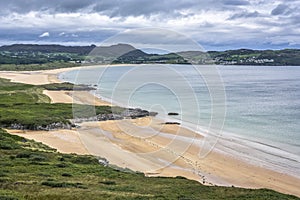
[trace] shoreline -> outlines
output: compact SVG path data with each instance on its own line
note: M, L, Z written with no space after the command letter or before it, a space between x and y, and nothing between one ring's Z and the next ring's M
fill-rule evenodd
M263 168L274 171L284 174L292 176L300 179L300 175L297 172L297 167L295 163L288 163L290 164L288 168L285 168L280 165L276 165L279 163L283 163L290 160L287 159L292 156L286 154L288 153L278 147L277 149L263 149L266 147L273 147L268 145L268 141L258 142L253 140L253 141L249 138L237 134L228 132L219 138L218 145L213 149L224 156L229 156L242 161L243 162L256 166L263 166ZM253 160L254 157L249 156L248 154L257 153L256 151L260 151L259 153L272 155L269 152L272 150L278 150L283 151L276 157L279 159L277 163L266 162L263 157L258 157ZM247 142L251 142L251 145L264 145L266 146L256 149L251 149L251 147L247 147L241 152L233 152L233 154L226 151L224 148L229 148L233 145L232 147L237 149L243 146ZM196 130L190 125L181 122L180 126L186 129L188 129L197 133L205 136L206 129L203 127L201 127ZM109 102L113 105L122 107L126 107L126 105L116 101L112 101L111 99L104 97L99 94L93 94L98 98L107 102ZM155 116L162 121L178 121L172 118L167 119L161 116ZM112 67L117 66L134 66L129 64L117 65L112 65ZM286 160L282 160L282 156L286 155ZM228 136L230 138L225 138ZM92 91L89 93L93 93Z
M71 130L67 136L73 135L74 137L68 138L62 130L47 132L32 133L28 130L27 133L17 133L9 130L9 132L33 139L47 144L52 147L58 144L64 147L55 146L59 151L66 152L64 148L74 146L85 149L87 143L90 149L86 152L102 153L113 164L118 164L123 167L136 167L136 169L148 169L149 165L155 168L163 163L156 158L160 156L168 161L166 152L162 152L154 156L145 155L158 149L165 149L160 146L153 146L154 143L166 147L170 142L170 138L165 138L165 132L171 131L176 134L183 134L184 131L180 132L166 129L175 129L175 125L164 127L159 127L157 122L149 122L148 117L147 120L137 120L129 121L122 125L123 129L134 129L131 124L138 124L137 128L151 125L153 129L157 131L157 137L153 137L148 140L138 138L137 134L132 138L125 134L123 130L118 129L120 126L119 122L111 121L84 123L80 131L90 135L84 136L75 130ZM300 196L300 192L297 192L296 185L300 185L300 179L292 176L274 171L261 167L252 165L241 160L213 151L205 159L199 159L196 154L198 146L194 143L182 155L182 156L169 166L154 172L144 171L147 176L183 176L210 185L220 185L256 188L266 187L281 192ZM57 77L59 73L79 69L84 67L75 67L73 68L65 68L54 70L19 72L0 72L0 77L5 77L10 78L15 82L29 83L37 85L47 83L61 82ZM53 103L57 102L72 103L73 98L64 91L56 91L56 95L45 92L50 97ZM115 149L104 153L100 151L96 145L95 141L102 142L105 147ZM98 129L104 130L107 135L97 132ZM126 163L119 159L124 157L128 158ZM76 131L77 137L82 143L76 143ZM173 140L174 144L177 142L183 143L179 140ZM99 137L103 140L109 140L105 142L99 141ZM74 153L80 153L80 151L73 149ZM85 66L91 68L100 66ZM101 100L102 103L111 103ZM201 173L200 178L196 171ZM90 93L96 100L98 98ZM50 138L54 135L57 139ZM176 150L176 146L170 146ZM188 159L194 163L188 163ZM110 155L113 150L113 156ZM31 79L27 79L30 75ZM191 132L189 136L193 136Z
M132 66L135 64L115 64L113 65L99 65L79 66L66 68L52 69L48 70L28 71L0 71L0 78L5 78L11 80L11 82L17 82L26 84L39 85L47 84L52 83L62 83L62 81L58 78L59 74L63 73L68 71L79 70L83 68L88 69L99 68L99 67L103 68L108 67L128 66Z

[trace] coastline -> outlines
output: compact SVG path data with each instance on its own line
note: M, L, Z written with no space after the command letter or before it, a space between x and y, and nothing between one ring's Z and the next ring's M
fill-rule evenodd
M175 133L179 136L186 137L195 137L197 133L188 132L182 128L178 132L178 125L161 126L161 122L149 118L119 122L117 121L107 121L81 124L80 130L72 130L66 134L65 130L60 130L48 132L30 132L22 133L11 130L9 132L45 143L65 153L79 153L77 154L93 153L97 155L101 154L108 159L111 163L123 167L131 168L134 170L145 172L147 176L184 176L190 179L193 179L209 185L221 185L251 188L260 188L264 187L276 190L281 192L300 196L296 186L300 184L300 179L260 167L252 165L228 156L216 152L212 152L202 160L196 155L200 148L196 144L190 145L180 158L176 159L172 164L156 171L148 171L150 165L152 169L166 164L156 160L158 157L167 161L172 151L167 152L163 151L156 154L150 155L151 152L155 152L160 149L167 149L166 146L170 145L176 153L176 142L182 143L182 140L170 139L165 133L171 135ZM28 72L0 72L0 77L12 79L15 82L19 82L38 85L50 83L61 82L57 77L58 73L79 69L83 67L76 67L74 68L66 68L55 70L51 70ZM127 128L132 130L132 124L138 125L137 127L144 127L150 125L156 137L137 139L137 135L130 137L123 132ZM44 93L50 97L53 103L57 102L66 103L72 103L72 97L64 91L57 91L54 95L44 91ZM76 145L80 149L62 149ZM102 149L98 149L99 143L96 142L103 142ZM105 130L106 135L96 131ZM103 105L107 102L101 100L103 104L99 103L98 105ZM82 151L88 146L87 152ZM72 135L71 139L63 136L68 136ZM120 131L120 125L124 129ZM79 135L78 131L84 133ZM82 142L79 144L77 139ZM199 171L201 176L196 173ZM56 139L51 138L53 135ZM62 146L54 146L58 144ZM28 79L29 75L32 78Z
M58 77L61 73L74 70L78 70L83 68L87 68L91 69L95 68L104 67L102 68L109 67L127 66L131 66L134 64L117 64L113 65L99 65L83 66L79 66L67 68L63 68L47 70L29 71L0 71L0 78L4 78L9 79L13 82L17 82L26 84L39 85L47 84L52 83L60 83L62 82Z

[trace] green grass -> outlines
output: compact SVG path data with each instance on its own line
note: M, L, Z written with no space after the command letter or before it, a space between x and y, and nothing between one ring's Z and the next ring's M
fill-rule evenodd
M0 90L3 91L11 91L13 92L23 90L30 89L28 88L32 88L34 87L33 85L18 83L10 82L10 80L6 79L0 78L0 87L1 85Z
M59 90L68 88L69 89L74 88L73 84L64 83L58 84L50 84L38 86L11 82L5 79L0 79L0 127L9 127L13 124L19 124L23 125L25 129L36 129L36 127L40 126L44 127L50 124L60 122L66 124L70 124L69 119L73 119L73 114L82 118L94 116L96 114L104 114L122 112L124 108L114 107L113 112L111 106L97 106L69 104L58 103L50 104L50 98L41 92L45 89ZM78 85L76 89L83 89L87 87Z
M82 156L71 154L62 154L42 144L16 136L11 135L0 129L0 199L41 199L45 200L50 199L172 199L209 199L256 200L273 199L288 200L299 199L293 196L281 194L272 190L262 189L258 190L227 187L215 187L204 186L197 182L178 177L179 178L149 178L140 173L128 173L99 165L97 158L90 156Z
M50 101L49 97L45 95L42 94L42 92L43 88L32 85L19 83L10 82L9 80L0 78L0 104L10 105L24 103L49 103Z
M31 128L40 125L46 125L50 123L57 122L62 122L67 123L66 119L71 118L72 114L72 109L71 105L53 104L49 104L50 100L47 96L42 94L43 88L32 85L23 84L19 83L13 83L5 79L0 79L0 126L4 127L8 127L14 123L18 123L23 125L28 128Z
M66 82L62 83L53 83L40 86L47 90L57 90L55 91L61 90L65 90L69 91L76 90L93 90L94 88L84 85L75 85L71 83Z
M61 62L57 61L55 62L51 62L39 64L0 64L0 71L31 71L42 70L46 70L62 68L66 68L78 66L80 65L78 64L67 62Z
M86 117L90 117L96 114L112 113L112 108L109 106L98 106L96 107L88 105L77 105L58 103L54 104L46 103L26 103L27 94L18 94L19 98L20 98L25 102L12 104L11 103L7 104L1 104L0 111L0 126L4 127L8 127L12 124L19 124L23 125L27 129L34 129L38 126L42 126L44 127L52 123L61 122L65 124L69 124L69 119L73 119L73 113L82 118ZM119 110L121 111L124 109L120 108Z
M70 83L50 83L52 84L47 84L40 86L47 90L73 90L74 86L74 84Z

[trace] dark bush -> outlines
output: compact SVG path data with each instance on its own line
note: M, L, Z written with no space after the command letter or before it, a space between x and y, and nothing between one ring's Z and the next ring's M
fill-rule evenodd
M60 163L56 165L58 168L66 168L68 165L65 163Z
M74 187L78 188L82 187L82 183L75 183L63 182L49 181L45 181L41 183L43 184L41 185L52 187L59 187L63 188Z
M7 150L11 150L20 148L19 147L19 145L17 143L9 141L2 141L0 144L0 149Z
M44 155L38 154L34 154L30 156L30 160L33 161L40 162L48 160L47 159Z
M72 163L81 164L98 164L98 163L97 159L93 157L83 156L76 156L78 157L74 157L71 161Z
M62 176L67 177L72 177L72 175L68 173L63 173Z
M4 195L0 195L0 200L18 200L18 198L16 197L8 196Z
M99 183L107 185L116 185L116 182L114 181L100 181Z
M23 153L18 153L16 156L16 158L29 158L31 154L30 152L21 152Z

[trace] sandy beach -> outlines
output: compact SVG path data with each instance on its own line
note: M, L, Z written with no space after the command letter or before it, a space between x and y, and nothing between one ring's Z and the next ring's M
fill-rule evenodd
M111 164L132 169L132 170L144 172L147 176L182 176L198 181L207 185L220 185L251 188L266 188L273 189L280 192L300 196L300 192L297 186L300 185L300 179L292 176L249 164L235 158L213 151L205 157L201 159L198 155L201 150L201 145L199 145L203 140L203 136L181 127L177 125L166 125L156 118L146 117L147 118L132 119L115 121L87 122L79 124L80 128L72 130L32 131L8 130L10 133L15 134L44 143L64 153L91 154L108 159ZM77 68L65 69L49 70L34 72L0 72L0 77L10 79L15 82L18 82L37 85L43 84L60 82L57 77L58 74L66 71L72 70ZM76 92L75 99L73 92L67 91L49 91L45 90L43 93L51 98L51 103L87 103L93 105L109 105L111 104L95 97L91 93L83 91L80 93Z
M13 82L17 82L22 83L36 85L40 85L52 83L58 83L62 82L58 79L57 75L60 73L67 71L78 69L82 68L80 67L73 67L71 68L64 68L51 70L31 71L16 71L18 72L10 71L1 71L0 73L0 77L3 78L9 79Z
M104 101L98 98L93 95L88 91L75 91L77 92L69 91L63 91L65 90L59 91L54 91L44 90L43 93L44 94L50 97L51 101L51 103L69 103L84 104L100 106L106 105L110 106L112 104L111 103Z

